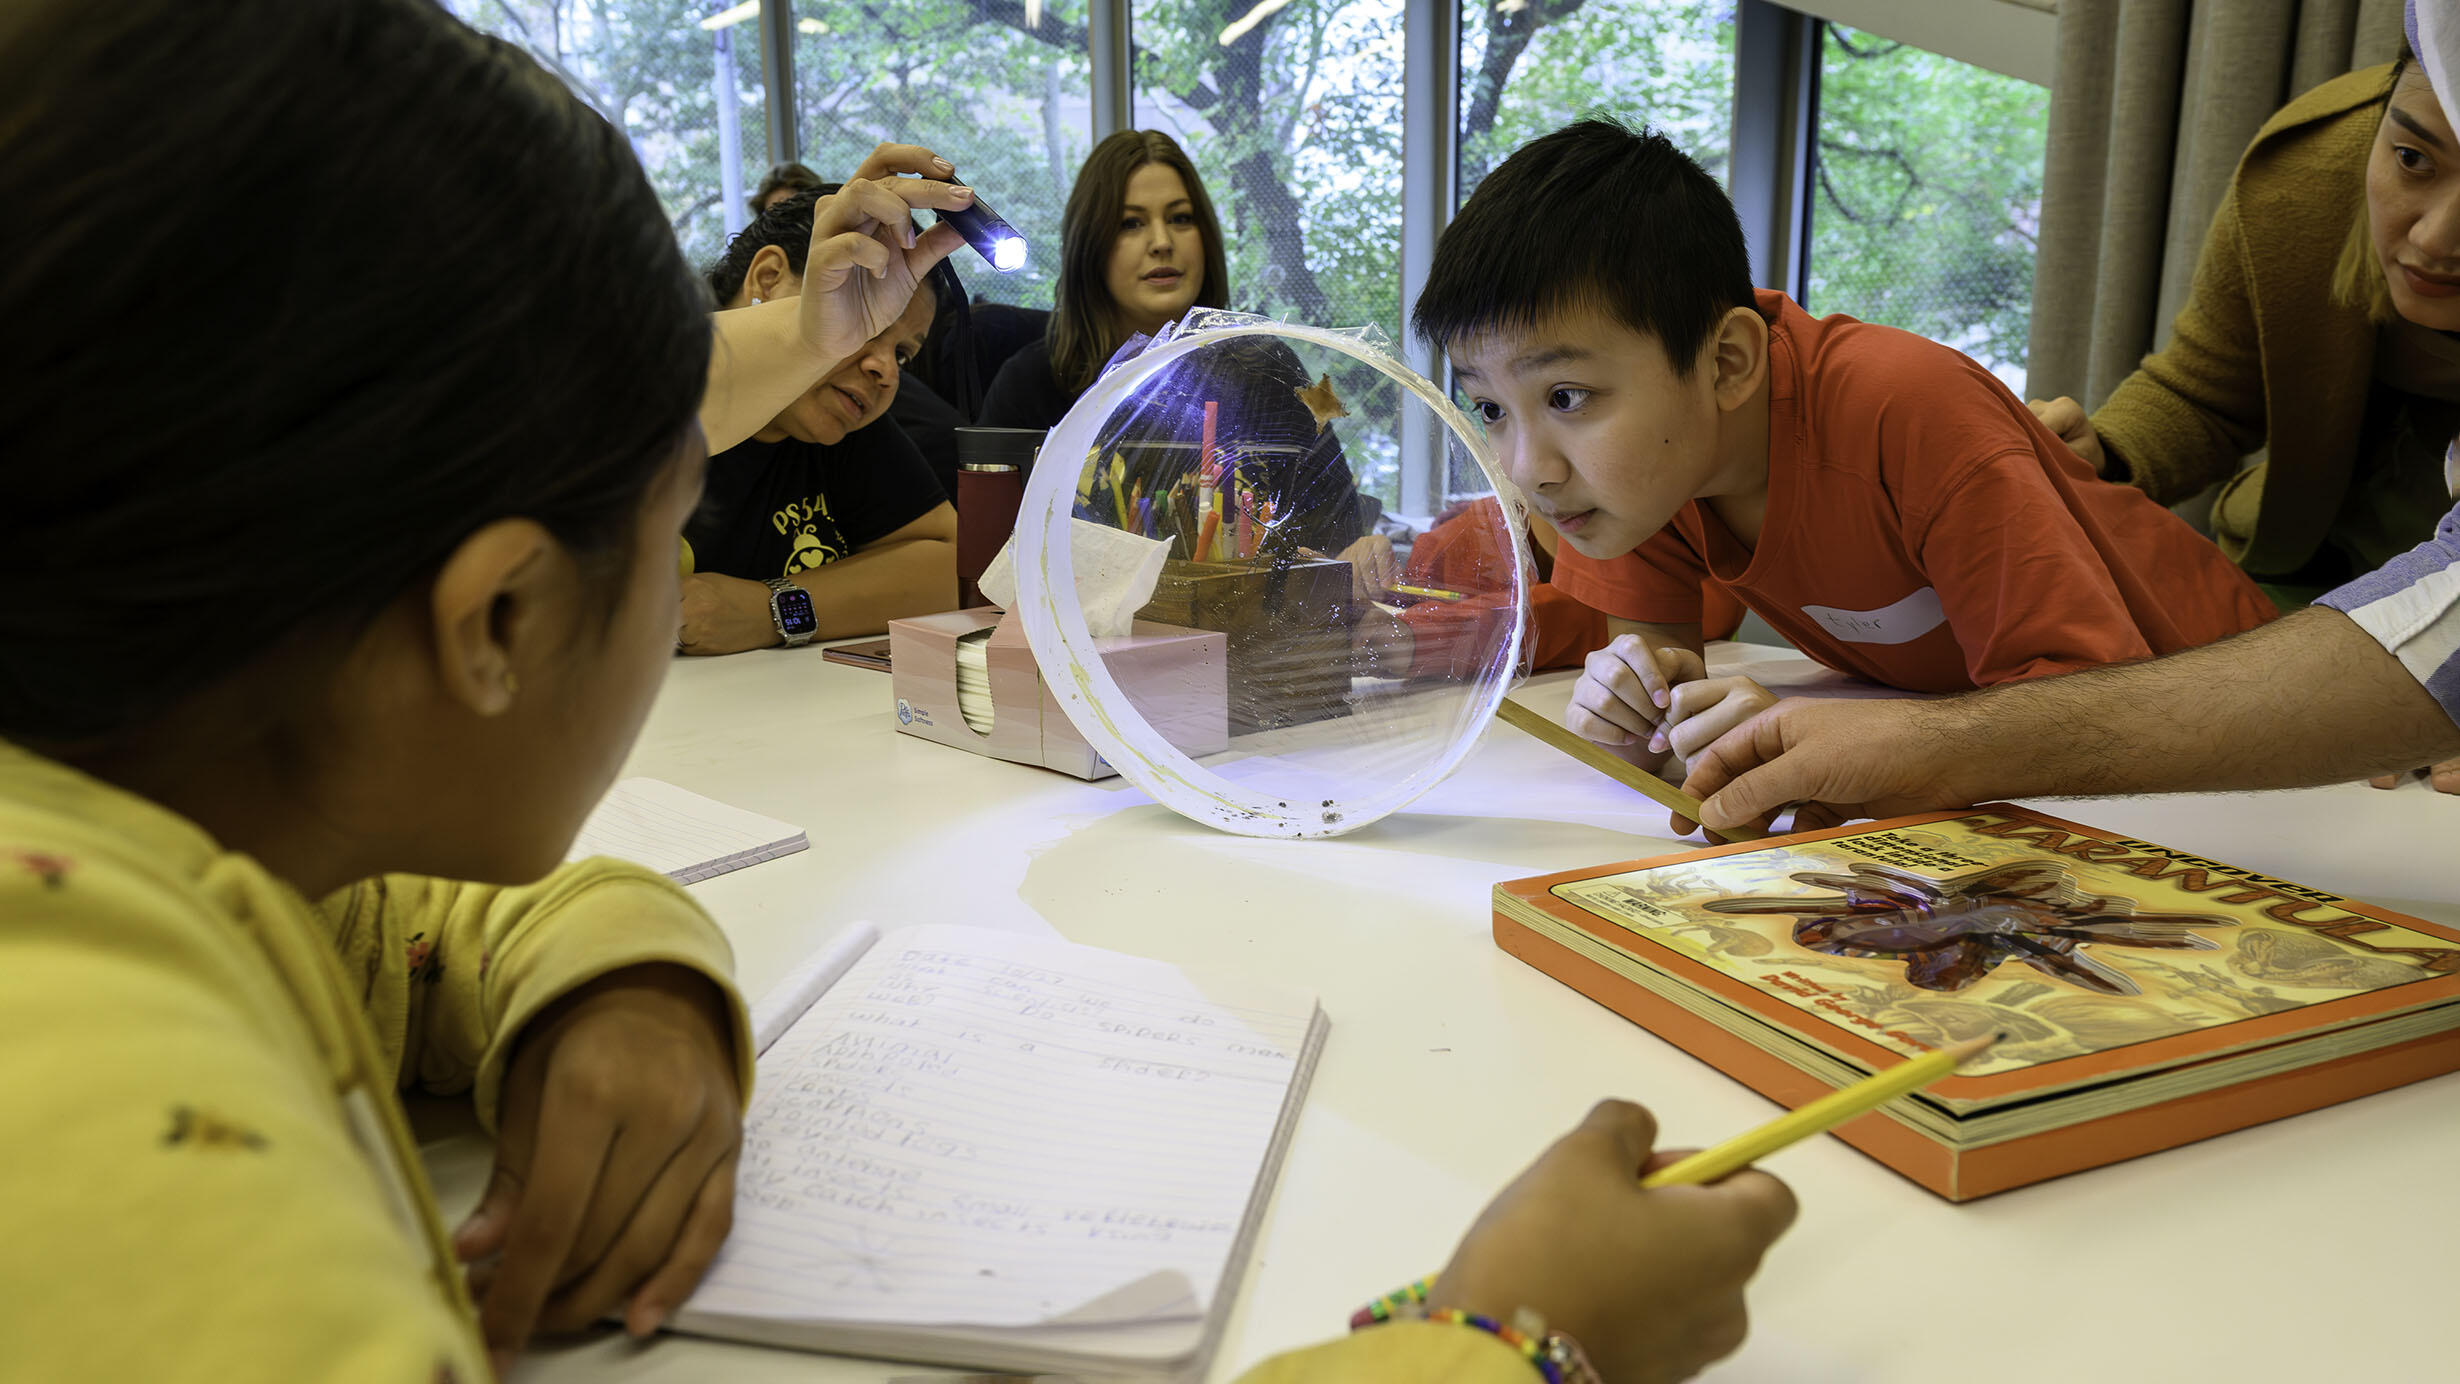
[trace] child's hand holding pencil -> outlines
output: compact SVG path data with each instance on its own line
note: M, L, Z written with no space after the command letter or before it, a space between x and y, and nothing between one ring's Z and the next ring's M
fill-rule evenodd
M1561 1332L1580 1344L1603 1378L1614 1382L1683 1380L1741 1345L1747 1324L1743 1290L1763 1255L1795 1218L1795 1200L1784 1184L1762 1172L1742 1172L1713 1185L1643 1191L1642 1172L1676 1162L1677 1154L1653 1152L1657 1128L1648 1110L1625 1101L1606 1101L1550 1148L1486 1208L1432 1286L1428 1309L1461 1309L1511 1323L1523 1311L1542 1316L1544 1331Z
M1490 1318L1534 1336L1558 1331L1579 1344L1604 1380L1682 1380L1741 1345L1748 1320L1741 1292L1764 1254L1795 1217L1795 1200L1783 1183L1750 1167L1755 1161L1946 1077L1999 1041L1992 1033L1897 1063L1711 1149L1689 1154L1655 1150L1656 1122L1645 1108L1623 1101L1603 1101L1489 1204L1442 1272L1361 1313L1381 1318L1384 1306L1422 1290L1428 1313L1453 1310Z

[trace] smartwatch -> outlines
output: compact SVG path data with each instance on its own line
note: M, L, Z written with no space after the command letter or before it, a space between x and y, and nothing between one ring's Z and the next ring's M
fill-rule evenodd
M808 591L784 578L771 578L766 583L771 588L770 607L773 622L784 647L798 647L810 643L818 631L816 608Z

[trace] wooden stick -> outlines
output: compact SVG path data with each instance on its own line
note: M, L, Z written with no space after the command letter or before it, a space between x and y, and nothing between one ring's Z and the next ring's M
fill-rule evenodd
M1634 767L1607 750L1582 739L1543 714L1506 698L1499 707L1498 718L1696 823L1699 819L1701 803L1658 777ZM1727 831L1703 826L1710 836L1724 842L1759 839L1763 834L1743 827Z

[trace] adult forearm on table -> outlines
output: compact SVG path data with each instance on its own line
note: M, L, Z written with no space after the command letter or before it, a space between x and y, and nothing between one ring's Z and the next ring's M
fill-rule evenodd
M699 420L712 456L751 437L835 366L836 361L815 354L802 338L797 300L785 298L711 314L712 350Z
M929 538L884 543L793 578L811 592L820 627L816 637L823 640L881 633L890 620L952 609L956 594L954 541Z
M2326 783L2432 763L2460 754L2460 730L2399 660L2338 611L2317 607L2204 648L2153 660L2010 685L1928 705L1918 728L1981 796L2017 797L2284 788Z

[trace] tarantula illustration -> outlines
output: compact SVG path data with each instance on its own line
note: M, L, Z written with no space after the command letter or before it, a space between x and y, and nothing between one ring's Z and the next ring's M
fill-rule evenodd
M2050 862L2032 861L1996 866L1938 881L1882 865L1855 862L1849 874L1806 872L1789 876L1798 883L1839 890L1835 896L1791 897L1749 896L1711 900L1702 906L1720 914L1802 914L1792 933L1796 943L1834 956L1902 958L1907 981L1926 990L1951 992L1969 987L2011 958L2053 978L2102 994L2133 995L2142 991L2129 977L2077 950L2085 943L2168 949L2214 950L2217 944L2190 929L2235 925L2227 918L2188 914L2138 914L2129 900L2090 895L2076 889L2068 871Z

